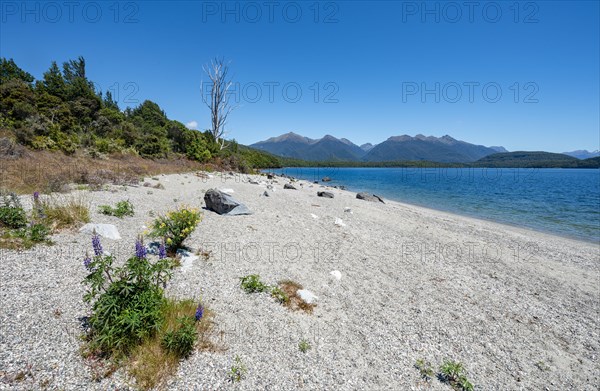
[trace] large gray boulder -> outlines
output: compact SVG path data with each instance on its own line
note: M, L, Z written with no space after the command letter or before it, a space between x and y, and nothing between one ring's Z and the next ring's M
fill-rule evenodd
M385 203L382 198L374 194L363 192L359 192L361 193L357 193L356 198L359 199L374 202L378 202Z
M330 198L334 198L334 194L330 192L322 191L318 191L317 193L318 197Z
M295 187L292 185L288 183L287 182L284 186L284 190L285 189L297 190L296 187Z
M243 215L252 214L252 212L243 204L237 201L230 195L216 189L210 189L205 193L204 200L207 208L221 215Z

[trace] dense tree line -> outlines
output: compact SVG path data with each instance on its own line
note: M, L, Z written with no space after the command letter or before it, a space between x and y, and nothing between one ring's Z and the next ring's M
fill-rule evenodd
M168 119L164 111L154 102L147 100L137 107L121 110L108 90L105 94L95 90L92 82L86 77L86 64L83 57L62 63L62 68L54 61L39 81L19 67L12 59L0 58L0 136L7 137L7 130L15 141L32 149L61 151L69 155L81 149L90 154L109 154L121 152L129 152L152 158L164 158L176 155L184 155L196 161L207 162L216 159L228 159L248 168L278 166L277 158L239 147L234 141L229 142L229 148L222 150L210 132L202 132L188 129L180 122Z

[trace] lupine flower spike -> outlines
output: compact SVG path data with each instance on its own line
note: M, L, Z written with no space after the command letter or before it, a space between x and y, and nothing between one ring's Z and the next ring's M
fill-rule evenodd
M103 250L102 246L100 242L100 239L98 235L94 229L92 240L93 247L95 256L99 256L103 255Z
M139 259L145 259L147 255L147 250L145 246L141 237L140 236L136 242L136 257Z
M202 319L204 311L204 308L201 303L199 303L197 309L196 308L195 319L196 321L200 321Z
M160 245L158 255L159 255L159 259L164 259L167 257L165 245L164 240Z
M92 262L91 258L90 258L88 253L86 251L86 255L84 259L83 263L86 269L91 270L91 262Z

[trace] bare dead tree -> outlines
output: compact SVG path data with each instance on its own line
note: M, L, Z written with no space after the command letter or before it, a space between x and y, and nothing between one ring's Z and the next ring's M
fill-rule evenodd
M229 65L221 58L213 58L211 62L202 68L210 80L210 96L205 95L204 90L204 86L201 82L201 88L202 98L204 102L209 109L211 114L211 127L210 131L218 145L223 149L228 146L225 144L226 126L229 114L238 106L233 106L229 100L229 90L233 83L228 75L229 71Z

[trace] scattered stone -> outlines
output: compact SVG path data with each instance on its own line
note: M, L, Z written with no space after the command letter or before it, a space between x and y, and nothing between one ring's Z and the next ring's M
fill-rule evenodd
M353 214L351 213L353 213L350 207L345 207L344 210L344 212L349 213Z
M303 301L308 304L312 304L316 302L318 299L318 297L314 295L311 291L305 289L301 289L296 292L296 293L299 298Z
M251 180L253 179L249 180L250 185L251 184L258 185L259 183L255 180Z
M219 189L221 192L229 194L233 194L234 192L234 190L229 188L224 188L226 189Z
M372 194L364 192L359 192L361 193L357 193L356 198L359 199L374 202L378 202L385 203L382 198L374 194Z
M327 176L325 177L323 177L322 180L324 182L330 182L331 180L331 178Z
M342 219L338 218L337 217L334 224L341 227L347 226L346 225L343 221Z
M88 223L83 226L80 230L80 232L91 234L95 231L99 235L105 238L116 240L120 240L121 237L118 231L117 227L111 224L104 224Z
M287 182L284 186L284 190L285 189L297 190L296 187L295 187L292 185L288 183Z
M270 197L270 193L269 195L268 191L265 190L263 194L263 196L268 197Z
M334 194L330 192L322 191L320 191L316 193L319 197L330 198L334 198Z
M234 199L228 194L222 191L214 189L209 189L204 196L204 200L207 208L221 215L243 215L252 214L252 212L248 209L246 205L242 204Z
M267 174L267 179L271 179L270 180L274 179L274 175L272 174Z
M332 271L329 273L337 280L341 280L342 275L340 271L336 270Z
M198 260L199 256L193 254L186 250L180 249L178 249L176 255L177 253L176 257L180 260L181 269L184 273L185 272L193 265L194 261Z
M320 218L316 215L311 213L311 217L315 219L316 219Z

